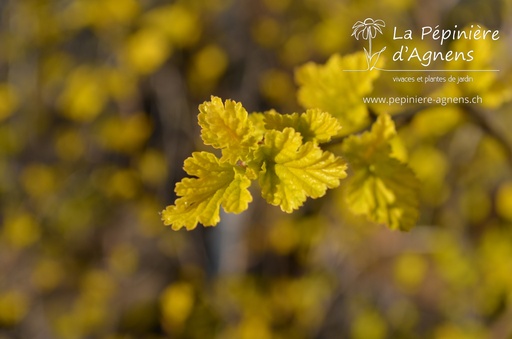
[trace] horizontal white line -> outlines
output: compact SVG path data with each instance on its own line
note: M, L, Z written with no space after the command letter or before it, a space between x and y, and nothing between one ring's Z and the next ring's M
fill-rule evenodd
M500 70L449 70L402 70L384 69L374 68L374 70L377 70L391 72L500 72ZM365 72L370 70L342 70L345 72Z

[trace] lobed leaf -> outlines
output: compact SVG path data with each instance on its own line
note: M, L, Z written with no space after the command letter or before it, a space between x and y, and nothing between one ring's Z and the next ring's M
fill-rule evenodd
M200 105L199 123L202 127L201 134L204 143L221 150L223 155L220 159L210 152L196 152L185 161L184 168L189 177L176 184L175 191L178 197L174 205L167 207L162 213L162 221L176 230L182 228L193 229L200 223L206 226L216 225L220 220L220 206L227 212L239 213L246 209L252 197L248 189L252 180L258 179L262 190L262 196L271 204L280 206L283 211L290 212L299 208L308 197L315 198L323 196L327 189L339 186L340 180L346 177L346 164L341 158L321 149L317 143L329 141L341 127L337 119L319 109L310 109L301 114L281 115L274 111L265 113L254 113L249 116L241 105L230 100L223 102L220 98L212 97L211 101Z
M338 120L328 113L324 112L319 109L309 109L304 113L280 114L273 110L264 113L265 121L265 127L268 129L283 130L288 127L291 127L302 135L304 141L315 141L319 143L322 143L330 141L332 137L336 135L341 128Z
M346 190L346 200L350 209L356 214L364 214L372 221L386 224L390 229L410 230L415 224L418 217L418 192L419 182L411 169L404 163L395 158L392 152L391 142L396 136L393 120L387 115L380 115L370 131L366 132L359 136L349 136L342 145L343 153L349 162L354 173L349 180Z
M283 211L290 213L301 206L307 197L316 198L323 196L328 188L334 188L340 185L340 180L346 177L346 164L342 159L329 152L322 151L315 142L302 143L302 136L292 128L288 127L281 131L273 130L266 133L265 143L259 151L261 157L264 161L259 177L259 183L262 190L262 196L272 205L279 205Z
M391 157L388 157L384 159L380 159L374 166L363 168L354 168L354 174L347 183L346 192L346 200L353 213L366 215L370 220L379 223L383 223L392 229L398 229L404 231L410 230L416 223L418 216L418 191L419 183L412 170L405 164Z
M366 132L358 136L354 135L347 138L343 144L343 154L352 160L350 162L352 166L370 165L372 164L376 153L390 153L390 142L396 135L395 126L390 116L386 114L381 114L373 125L370 132Z
M194 229L199 222L205 226L215 226L220 220L220 205L226 212L239 213L247 209L252 197L248 189L252 181L246 176L242 167L221 162L214 154L206 152L196 152L185 161L184 168L187 173L197 178L185 178L175 186L175 192L180 197L176 200L175 205L169 206L162 212L162 219L165 225L170 225L176 230L185 227L189 230Z
M295 77L299 86L298 93L298 101L304 108L318 108L331 114L338 119L343 129L340 135L347 135L360 129L369 123L367 105L361 100L373 90L373 82L379 75L379 70L367 71L361 71L368 67L366 56L361 52L342 57L336 54L329 58L325 65L320 65L310 62L297 69Z
M199 125L202 127L201 134L204 143L218 149L222 149L222 161L228 161L233 164L242 159L256 148L263 135L263 131L255 127L248 114L241 104L227 99L224 104L220 98L212 96L211 101L203 103L199 107L200 112L198 116Z

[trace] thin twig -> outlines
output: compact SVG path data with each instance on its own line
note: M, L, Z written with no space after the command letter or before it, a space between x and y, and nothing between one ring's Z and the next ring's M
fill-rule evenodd
M503 147L506 153L508 163L512 168L512 145L507 137L507 132L500 127L504 125L498 125L492 117L492 113L478 109L475 106L467 105L462 106L469 112L475 123L485 132L489 135L495 138Z
M322 145L328 148L333 146L341 144L345 139L351 135L363 133L370 130L373 124L378 118L379 114L372 109L368 107L368 112L371 120L369 124L357 131L349 135L334 138L329 142ZM413 108L390 116L395 120L395 122L397 129L403 126L408 124L412 120L413 116L427 107L423 106L417 106Z

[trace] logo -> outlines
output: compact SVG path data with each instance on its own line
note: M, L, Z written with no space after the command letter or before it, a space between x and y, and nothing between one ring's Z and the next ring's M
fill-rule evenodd
M472 24L462 29L455 25L450 28L440 28L439 25L419 27L417 33L410 29L402 30L394 26L392 40L398 42L394 45L396 49L389 60L395 65L401 62L401 67L394 69L385 69L376 67L381 55L388 47L384 47L378 51L374 52L372 46L372 41L379 35L384 35L385 22L380 19L367 18L362 21L357 21L352 27L352 35L355 39L368 41L368 48L363 47L368 68L348 71L365 71L378 70L392 72L419 72L423 71L440 72L499 72L495 69L475 69L466 65L477 59L477 51L472 49L479 40L495 41L500 39L500 31L487 29L477 24ZM415 38L424 41L428 41L433 50L422 50L418 47L409 45ZM463 69L454 69L448 66L451 62ZM442 65L441 69L432 69L433 64ZM462 42L473 40L471 44ZM448 45L449 41L454 43Z
M352 26L353 32L352 34L358 41L360 37L365 40L368 40L369 45L368 50L364 47L363 48L365 52L366 57L368 66L368 70L373 70L379 59L381 54L387 47L382 48L379 52L372 53L372 40L376 37L377 33L383 34L382 28L385 27L385 22L379 19L375 20L371 18L367 18L363 21L358 21Z

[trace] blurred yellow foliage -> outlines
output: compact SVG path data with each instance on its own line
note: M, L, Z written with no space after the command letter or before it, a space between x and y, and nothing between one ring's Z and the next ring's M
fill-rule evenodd
M17 249L22 249L33 244L38 241L41 235L41 229L39 224L31 214L22 211L16 214L8 216L3 223L2 236L3 241Z
M135 0L85 0L83 2L86 7L86 16L88 15L90 21L100 28L104 28L106 29L111 28L116 25L128 24L133 21L135 17L139 14L140 4Z
M435 330L433 338L438 339L483 339L490 338L490 333L483 328L484 327L477 324L473 324L469 323L468 325L457 326L456 324L451 324L447 323L440 326Z
M160 299L162 310L162 319L164 327L168 328L169 331L180 331L191 312L194 304L194 292L193 288L190 284L183 282L178 282L168 286L162 293Z
M65 161L73 161L81 158L84 156L85 148L84 140L80 135L77 130L68 129L60 132L61 133L56 133L55 140L55 148L56 152L61 159Z
M109 257L109 267L115 272L121 275L130 275L134 273L138 266L139 256L136 248L127 244L120 244L112 249L111 253Z
M37 264L31 276L31 281L34 286L40 290L44 292L50 291L56 289L61 283L65 277L65 270L60 261L54 259L46 258L42 258Z
M26 315L29 310L30 303L30 299L26 294L19 290L9 290L0 293L0 326L4 326L9 327L14 326L21 322Z
M394 278L397 282L399 286L409 293L413 293L417 291L424 279L427 272L427 263L424 258L420 255L412 253L406 253L399 256L394 263Z
M441 91L453 96L474 95L479 95L482 99L482 106L489 108L495 108L512 99L512 87L502 82L507 81L499 78L500 72L490 71L492 72L479 72L471 74L472 81L464 82L459 84L453 83L447 83ZM496 56L492 53L496 48L495 44L500 42L490 39L460 39L454 42L454 50L465 51L474 50L475 54L473 62L465 62L461 60L455 61L447 64L447 69L451 69L462 70L466 69L471 70L496 70L495 62ZM463 28L466 31L479 29L483 31L489 29L478 23L473 23Z
M364 310L356 316L354 321L351 326L351 339L381 339L386 338L387 332L387 327L386 323L383 319L378 313L373 310Z
M310 52L304 42L306 40L306 36L301 34L297 34L291 36L285 40L280 53L280 58L285 65L292 66L294 67L306 62L310 56Z
M226 53L219 46L215 45L208 45L199 51L195 56L193 60L193 66L195 71L199 74L207 81L212 80L217 78L224 72L226 68L228 63L228 59Z
M261 75L260 82L260 91L265 98L271 102L277 104L284 104L289 103L290 99L293 98L293 94L295 91L295 87L291 75L283 71L275 69L272 69L265 72Z
M447 283L456 288L466 288L475 284L477 280L477 273L472 266L471 259L464 250L464 247L461 246L456 242L461 241L452 234L447 232L438 234L433 245L435 251L434 256L436 263L436 270L438 270L441 276ZM444 292L449 293L446 290Z
M262 46L268 48L276 47L282 39L282 34L280 25L279 21L271 17L263 17L255 22L255 23L252 27L251 33L255 41Z
M292 2L291 0L263 0L264 5L271 11L276 13L285 12L290 6Z
M135 197L140 185L138 176L135 171L131 170L123 169L115 170L107 174L107 177L103 178L106 180L105 184L108 185L104 187L108 196L114 198L127 199L131 199Z
M491 211L492 205L490 197L481 187L477 186L478 187L469 187L462 192L460 199L460 208L463 214L468 221L468 222L477 223L484 221L487 218Z
M0 338L111 339L222 338L428 338L445 339L510 338L512 331L510 319L512 299L512 187L511 168L512 80L510 36L512 1L444 1L384 0L380 1L284 0L78 0L68 1L0 0ZM221 228L173 233L162 225L158 211L174 198L172 186L183 175L181 165L191 150L203 147L195 126L198 105L213 94L245 101L249 111L295 112L302 106L335 114L342 125L341 134L322 146L345 158L338 143L351 133L363 134L378 116L388 114L395 123L398 135L388 140L385 147L374 153L372 142L358 150L349 163L349 177L355 177L357 158L371 153L409 164L421 183L419 224L406 235L356 217L346 209L346 184L319 200L307 202L301 210L287 216L266 206L255 193L253 205L243 214L221 220ZM474 61L437 61L431 64L448 75L473 77L473 81L459 83L398 83L392 79L399 74L375 70L367 73L364 51L370 41L351 37L352 24L367 18L383 19L386 25L371 43L374 52L386 45L378 67L403 70L420 62L396 62L391 56L403 45L419 51L473 51ZM363 97L481 96L483 105L415 105L363 104ZM499 29L499 39L456 39L439 46L439 40L420 37L423 25L444 29ZM362 193L382 192L380 199L395 207L396 192L381 187L382 180ZM396 183L405 183L408 177L391 165L383 168ZM258 129L266 127L264 114L249 114L248 118ZM393 39L393 27L400 33L411 28L414 40ZM240 264L234 268L225 263L235 257ZM416 72L402 72L401 76L422 76ZM211 137L220 130L212 127Z
M271 331L266 320L256 315L252 315L244 318L239 325L237 333L231 333L236 337L242 339L271 339L272 337Z
M111 29L117 25L126 25L132 22L139 13L140 5L138 1L134 0L75 0L68 5L62 13L62 20L65 26L74 29L78 29L84 26L92 26L99 30L106 30Z
M67 80L65 89L61 94L58 100L62 115L79 122L84 122L91 121L99 115L107 102L108 99L103 80L98 74L97 70L88 66L80 66L72 71Z
M441 204L446 199L449 192L445 184L445 178L449 165L445 156L439 149L426 145L417 148L412 152L409 163L419 179L422 183L420 187L420 195L424 202L434 206Z
M150 135L152 127L150 122L144 113L136 113L125 116L110 116L101 121L97 137L102 146L106 149L123 153L131 153L139 150Z
M287 220L283 222L277 223L270 229L269 234L269 241L272 247L280 254L288 254L297 246L299 239L298 231L295 225L291 221Z
M57 174L54 167L44 164L33 164L25 167L21 175L21 180L24 188L29 195L35 198L46 198L55 192L58 186Z
M138 162L139 173L142 181L155 186L162 185L167 176L167 164L165 156L162 152L154 149L147 149L141 156Z
M508 221L512 222L512 182L505 182L500 186L498 191L496 195L496 210L499 215Z
M138 227L141 234L146 237L154 237L161 234L166 230L161 225L161 220L159 214L155 213L155 209L160 207L158 200L150 197L145 197L147 198L140 199L137 204L137 216L139 220ZM176 251L179 249L174 248L174 242L171 250Z
M484 235L481 242L479 252L479 262L483 271L483 284L487 293L497 293L496 298L503 292L511 294L512 278L512 263L508 259L512 253L512 248L509 246L511 238L509 231L489 230ZM498 301L493 298L489 298L489 301Z
M117 288L117 285L113 277L109 275L106 271L96 269L92 269L84 275L81 281L81 286L82 296L84 299L92 301L105 302L114 294Z
M55 326L57 331L62 338L74 338L93 333L101 329L104 324L109 322L111 314L109 304L110 300L117 289L117 284L109 274L104 271L92 269L82 278L81 285L81 294L74 300L71 311L57 317Z
M164 33L159 30L150 28L144 28L133 34L126 43L126 49L123 56L129 67L134 69L137 72L144 75L153 72L164 63L167 58L171 55L173 49L168 37Z
M332 288L328 282L320 276L311 275L313 276L298 279L290 281L282 292L284 297L286 296L299 323L306 329L312 329L319 325L326 310L325 308L332 292Z
M188 78L194 92L198 92L201 93L209 90L215 86L220 77L223 75L227 68L229 60L225 51L220 46L213 44L205 46L194 55L192 59L191 67L188 72Z
M415 115L411 124L411 128L414 129L415 134L419 137L428 138L436 138L445 135L453 130L464 121L464 117L463 110L456 106L451 106L447 107L436 107L428 108L420 112Z
M107 90L112 97L118 100L123 100L131 97L136 95L136 78L134 75L127 72L121 69L115 68L106 67L99 70L100 72L100 76L104 79Z
M413 330L415 326L421 318L421 315L418 310L415 303L409 299L399 299L394 302L390 309L385 311L389 316L390 322L393 327L401 329L405 331L409 330Z
M17 108L19 101L18 94L17 96L16 92L13 87L7 84L0 84L0 122L5 119L9 117Z
M170 42L174 45L181 47L193 45L200 38L201 30L200 19L197 13L180 3L176 3L171 5L161 6L146 13L142 19L143 23L149 27L166 35Z
M318 23L314 28L313 34L315 45L318 49L321 52L325 55L330 55L339 52L344 46L348 41L344 38L351 33L347 30L348 26L340 26L339 22L342 18L337 16L332 18L324 20Z
M66 80L69 75L70 70L75 66L73 61L72 56L62 52L56 52L48 55L42 60L41 69L41 80L44 85L45 96L55 95L55 94Z

